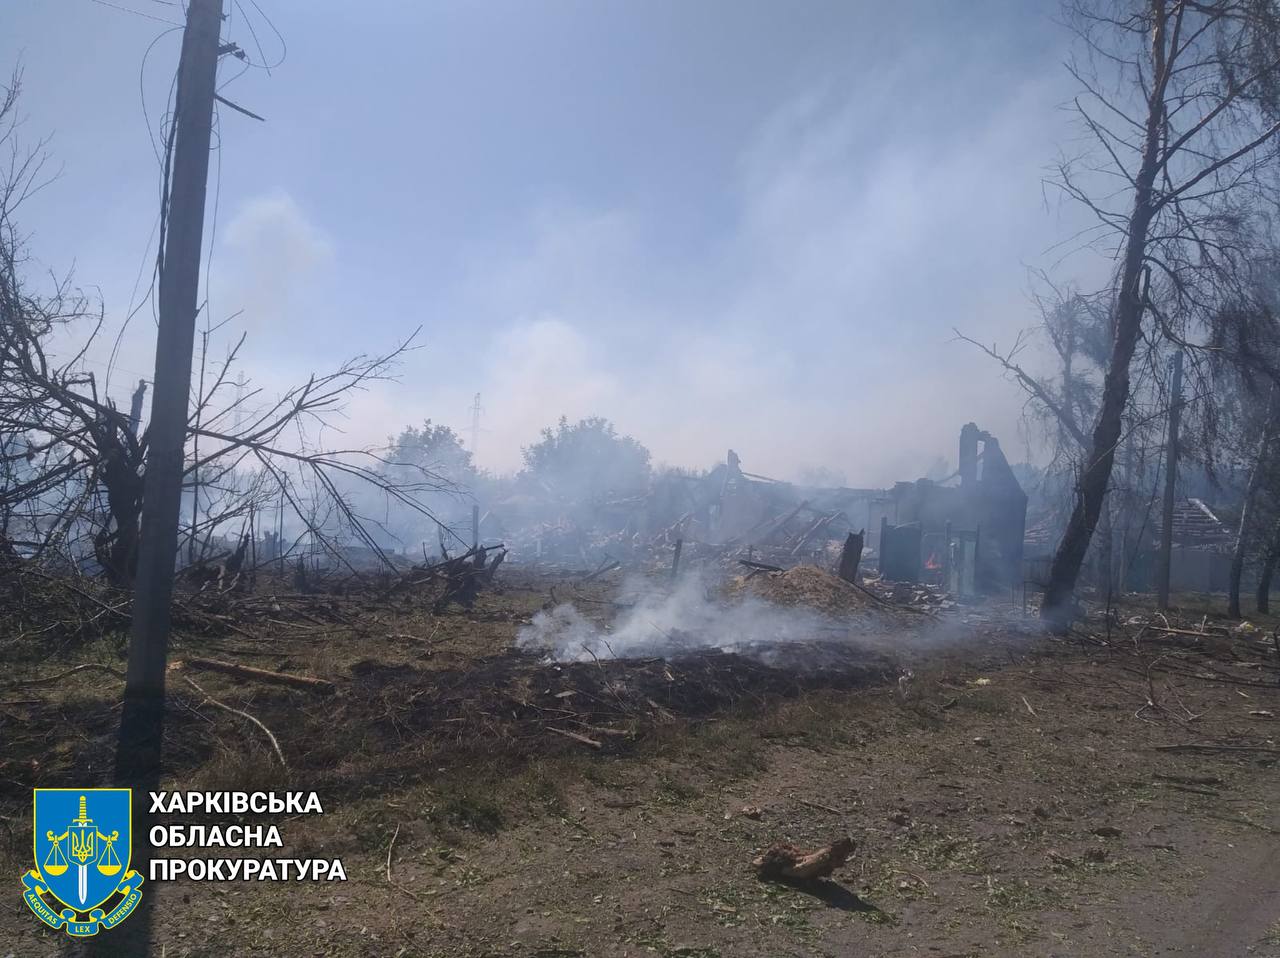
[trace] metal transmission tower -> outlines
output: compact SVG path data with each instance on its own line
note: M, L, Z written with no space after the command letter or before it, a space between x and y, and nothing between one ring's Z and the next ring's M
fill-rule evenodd
M470 450L472 458L472 464L475 465L475 461L479 432L480 434L480 418L483 410L481 404L481 395L478 391L474 397L473 405L470 410L472 414L470 432Z

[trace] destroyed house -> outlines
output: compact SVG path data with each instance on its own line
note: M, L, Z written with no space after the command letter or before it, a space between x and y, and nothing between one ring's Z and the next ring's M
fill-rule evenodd
M830 489L802 487L741 470L741 459L730 449L725 463L716 466L703 481L706 522L710 541L721 545L772 548L794 558L820 552L829 541L843 542L849 533L861 528L857 523L869 499L880 494L878 490Z
M1170 584L1173 591L1189 592L1222 593L1228 590L1235 535L1206 502L1198 498L1186 497L1177 499L1174 505L1170 562ZM1157 587L1157 572L1161 535L1158 527L1152 523L1139 547L1125 556L1122 586L1126 591L1154 591ZM1252 576L1246 573L1245 582L1252 583Z
M877 544L881 573L887 579L915 582L925 578L944 583L951 591L962 594L984 593L1009 588L1020 582L1028 499L995 438L971 422L961 429L958 470L942 482L925 479L895 484L889 495L893 502L892 514L882 517Z

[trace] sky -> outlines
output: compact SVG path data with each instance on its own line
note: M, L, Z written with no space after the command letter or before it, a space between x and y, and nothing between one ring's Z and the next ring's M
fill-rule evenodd
M471 0L467 2L228 0L222 39L240 44L252 64L224 56L219 72L220 94L265 118L265 123L219 107L206 222L206 320L221 325L209 350L216 357L245 332L243 373L267 397L356 353L381 353L420 329L395 381L351 397L339 445L373 444L426 417L470 435L472 397L482 397L477 462L500 473L519 468L521 449L558 418L603 415L647 445L656 462L706 469L735 448L747 470L790 480L822 468L859 487L915 478L942 458L954 464L959 427L971 419L1000 438L1011 460L1034 457L1020 428L1024 396L953 330L1004 346L1035 320L1028 269L1049 267L1058 281L1097 279L1100 263L1062 259L1058 245L1088 222L1043 183L1057 157L1081 143L1066 107L1074 91L1063 64L1069 39L1050 0L873 3L854 0ZM101 295L110 333L89 360L105 376L112 339L148 287L159 204L159 136L180 48L181 4L156 0L0 0L0 68L23 67L23 137L43 138L58 176L20 211L35 267L65 273ZM124 329L110 389L122 402L138 377L151 378L155 322L149 304Z

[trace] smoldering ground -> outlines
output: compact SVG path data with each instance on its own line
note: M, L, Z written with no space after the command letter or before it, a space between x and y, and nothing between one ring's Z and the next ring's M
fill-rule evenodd
M839 623L806 609L785 609L749 595L731 603L718 596L705 575L694 574L680 580L669 590L637 577L628 578L621 590L621 613L613 623L601 625L586 616L573 602L565 602L538 613L518 634L517 643L521 648L543 648L556 661L587 661L596 658L672 657L698 649L741 651L764 644L807 641L845 631Z
M549 659L560 663L611 659L678 658L705 651L733 652L770 665L802 669L837 665L860 652L878 656L888 653L904 660L972 638L970 630L954 617L932 615L864 600L856 611L828 611L771 601L745 588L742 578L726 580L703 570L695 570L672 585L632 575L621 584L618 601L606 606L602 616L598 600L586 605L571 600L550 604L519 630L516 643L520 649L543 650ZM800 567L804 572L842 586L847 584L813 567Z

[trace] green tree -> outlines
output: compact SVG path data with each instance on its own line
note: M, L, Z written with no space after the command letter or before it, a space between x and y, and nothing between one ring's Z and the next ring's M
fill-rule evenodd
M425 419L421 427L406 426L395 439L389 441L389 450L387 457L390 467L403 466L425 469L457 485L471 486L476 478L476 471L471 452L464 447L462 440L451 427Z
M522 450L525 467L522 476L539 484L554 495L567 501L595 501L605 497L634 495L646 490L650 475L650 451L632 437L619 435L612 423L601 417L587 417L571 425L562 415L555 428L543 428L540 440Z

